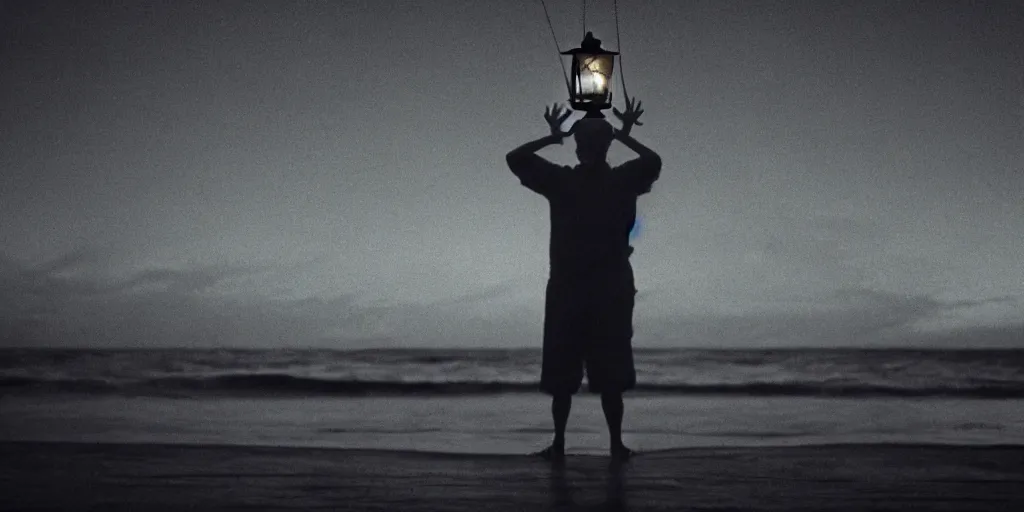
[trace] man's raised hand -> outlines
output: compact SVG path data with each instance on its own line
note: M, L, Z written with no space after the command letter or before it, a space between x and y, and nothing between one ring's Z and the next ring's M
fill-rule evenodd
M561 125L571 116L572 111L566 108L563 114L562 109L563 107L557 103L550 107L546 107L544 117L550 128L551 134L560 138L560 139L568 136L572 134L572 128L567 132L563 132L561 129Z
M644 124L637 120L644 111L641 107L642 102L635 99L635 96L631 101L627 96L626 101L626 108L625 113L613 107L613 113L622 123L622 128L618 131L625 135L629 135L633 125L640 126Z

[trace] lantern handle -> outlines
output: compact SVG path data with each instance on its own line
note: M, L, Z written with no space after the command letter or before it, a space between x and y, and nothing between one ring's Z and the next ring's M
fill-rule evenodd
M622 51L619 24L619 17L618 4L617 0L614 0L613 3L615 23L617 48L615 49L619 52L618 61L619 73L622 85L623 97L628 101L629 97L626 88L623 70L622 59Z
M587 4L586 0L582 0L582 24L584 37L586 37L587 32L586 17L586 12Z

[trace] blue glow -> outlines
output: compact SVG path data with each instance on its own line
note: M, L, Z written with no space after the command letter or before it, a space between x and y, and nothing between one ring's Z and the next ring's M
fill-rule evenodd
M642 219L640 215L637 215L631 230L629 234L629 240L632 241L636 240L641 234L642 227L641 223Z

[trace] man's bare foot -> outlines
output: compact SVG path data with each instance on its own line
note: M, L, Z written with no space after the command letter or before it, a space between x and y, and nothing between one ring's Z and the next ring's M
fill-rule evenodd
M564 446L558 446L553 444L542 450L534 453L531 455L538 456L549 461L559 461L564 459L565 455L564 450Z
M610 454L611 458L617 461L625 461L631 458L635 453L624 445L620 445L610 448Z

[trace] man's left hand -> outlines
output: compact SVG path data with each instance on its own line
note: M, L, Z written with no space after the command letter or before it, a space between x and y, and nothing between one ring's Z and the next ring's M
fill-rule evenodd
M644 124L637 120L644 111L641 107L642 101L637 101L635 97L631 101L627 96L626 101L626 108L625 113L613 107L613 113L622 123L622 127L619 132L624 135L629 135L633 125L640 126Z

